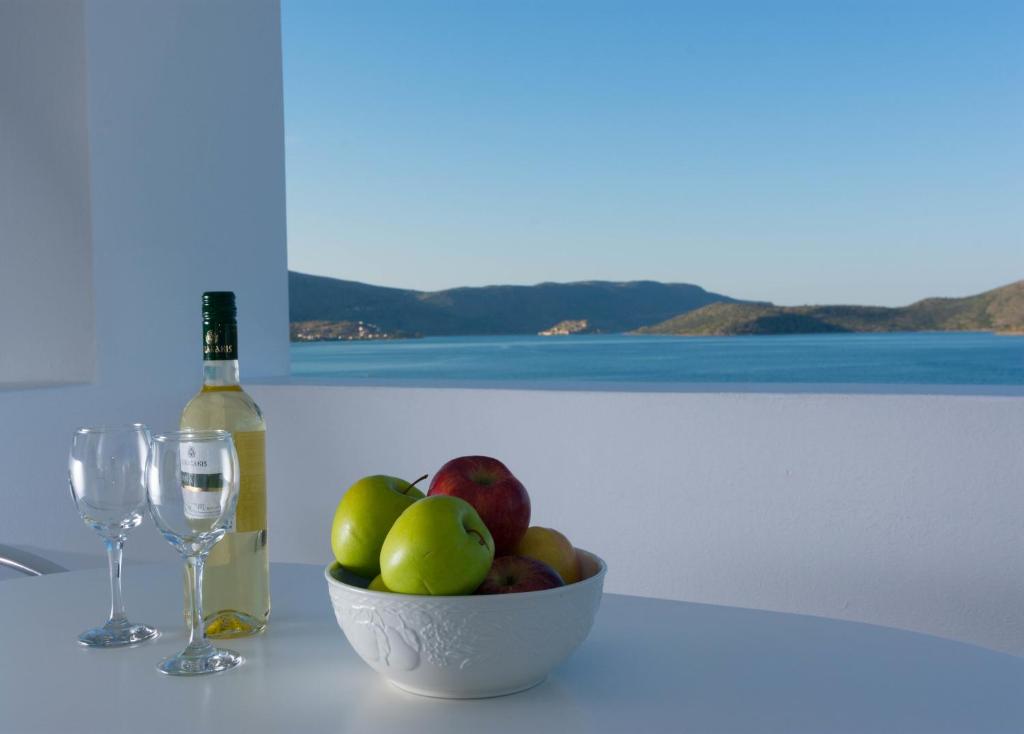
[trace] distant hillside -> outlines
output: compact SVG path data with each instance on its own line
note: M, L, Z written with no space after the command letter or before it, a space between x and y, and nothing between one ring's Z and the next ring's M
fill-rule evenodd
M674 317L656 325L637 329L634 333L678 335L720 335L916 331L991 331L1007 333L1024 333L1024 280L1009 285L966 298L928 298L905 307L893 308L857 306L818 306L780 307L769 304L735 303L715 303Z
M665 284L651 281L619 282L594 281L571 283L544 283L532 286L509 286L467 287L434 292L425 292L376 286L350 281L289 272L290 321L362 322L387 333L443 335L535 334L563 321L586 320L590 331L605 332L622 332L661 322L675 315L717 302L734 303L734 299L688 284Z

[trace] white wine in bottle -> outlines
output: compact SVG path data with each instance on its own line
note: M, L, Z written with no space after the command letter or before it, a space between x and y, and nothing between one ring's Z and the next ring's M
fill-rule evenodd
M183 429L219 429L231 432L239 458L240 486L236 512L227 534L214 546L205 564L202 594L207 636L218 638L242 637L262 633L266 628L270 612L265 469L265 423L260 409L240 385L235 297L233 292L208 292L203 294L203 333L204 379L202 389L184 408L180 422ZM186 597L186 618L190 614ZM186 577L186 590L192 587Z

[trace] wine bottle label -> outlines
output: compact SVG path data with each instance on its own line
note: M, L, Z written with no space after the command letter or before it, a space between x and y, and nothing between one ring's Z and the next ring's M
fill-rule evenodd
M199 520L219 518L222 512L221 502L226 498L223 493L224 479L220 451L216 445L199 442L184 442L181 446L179 456L184 513L187 518ZM225 526L230 532L234 525L234 515L228 517Z
M203 324L204 340L203 346L204 360L208 361L229 360L238 360L237 324L228 322L212 322Z
M265 431L242 431L232 433L239 460L240 474L239 500L237 504L235 528L238 532L248 532L266 530L267 526L265 457Z

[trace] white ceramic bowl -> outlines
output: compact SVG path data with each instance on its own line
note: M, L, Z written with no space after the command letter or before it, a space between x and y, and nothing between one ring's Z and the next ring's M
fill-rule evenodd
M324 569L337 622L354 649L365 662L399 688L422 695L446 698L480 698L514 693L541 683L552 669L567 658L588 635L601 600L606 564L594 554L579 550L583 579L575 584L541 591L479 596L420 596L371 591L363 587L367 582L334 563Z

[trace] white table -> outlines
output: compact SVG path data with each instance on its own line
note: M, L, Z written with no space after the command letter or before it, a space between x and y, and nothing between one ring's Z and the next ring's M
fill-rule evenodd
M79 630L103 620L107 594L105 569L0 582L0 732L218 732L334 732L422 734L472 732L534 734L541 732L849 732L1024 732L1024 659L923 635L825 619L606 594L590 639L544 684L521 694L489 700L449 701L420 698L392 688L354 655L333 619L321 567L274 564L272 575L273 614L268 635L231 643L249 659L242 669L195 679L166 678L155 670L156 661L184 646L181 568L164 564L126 568L125 587L131 618L159 626L162 638L127 650L94 650L79 648L74 639Z

